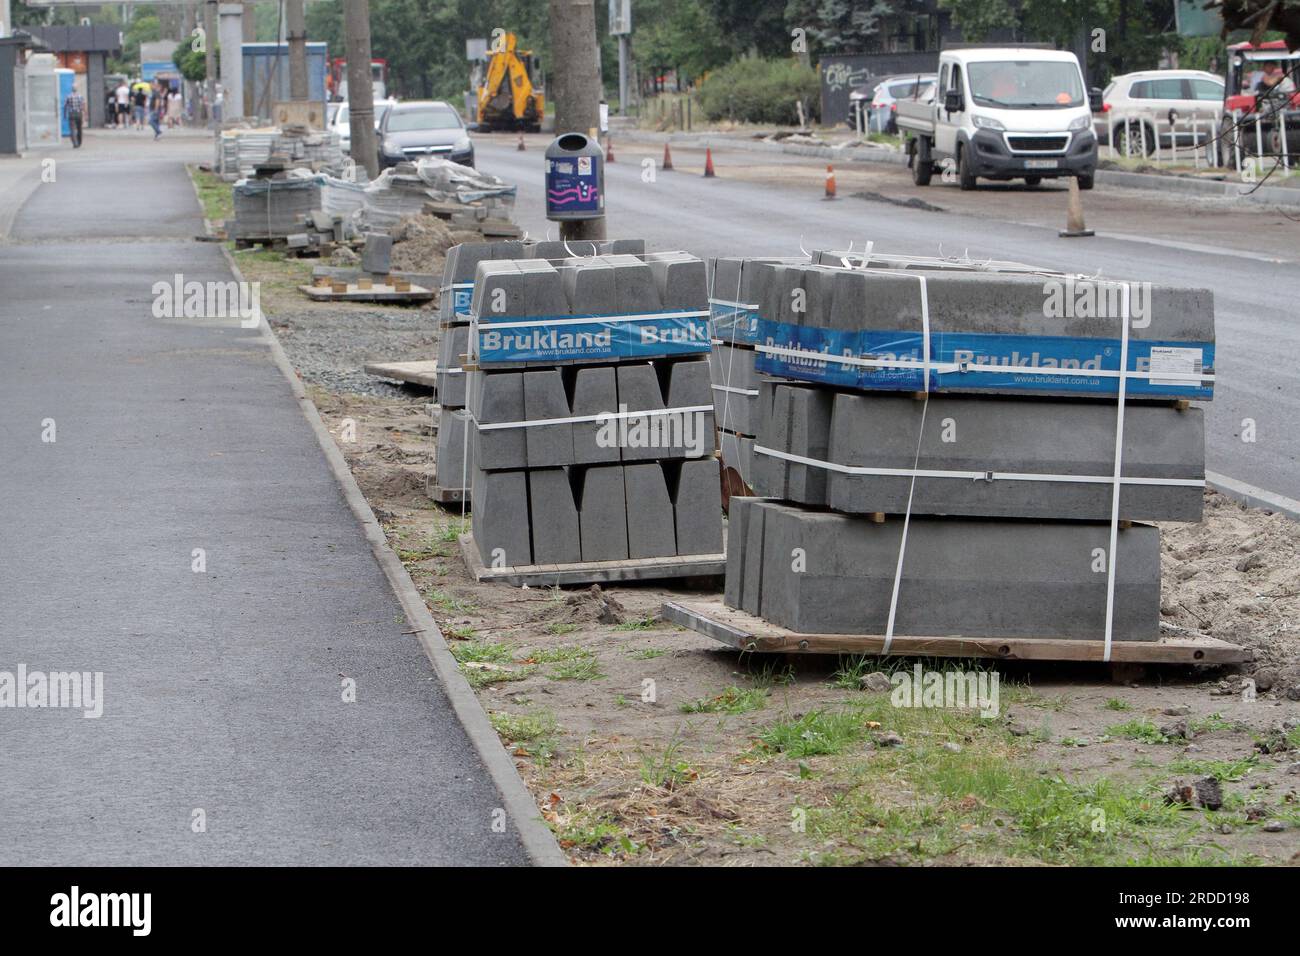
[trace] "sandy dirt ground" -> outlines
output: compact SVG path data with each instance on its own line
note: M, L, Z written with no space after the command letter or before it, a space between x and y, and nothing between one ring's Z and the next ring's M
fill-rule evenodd
M948 864L1066 865L1091 863L1284 864L1300 861L1300 527L1284 517L1246 510L1211 492L1202 524L1164 527L1163 627L1190 629L1251 647L1258 662L1231 669L1163 667L1121 676L1102 665L1024 665L967 661L878 660L743 656L656 618L664 600L718 597L714 588L521 589L473 582L459 554L462 513L431 503L424 488L433 467L435 415L428 392L367 379L359 369L364 360L434 358L437 331L433 310L310 304L294 290L311 266L260 253L237 256L247 278L264 280L263 307L316 404L553 830L573 862L593 865ZM895 706L892 674L911 674L916 664L999 679L999 712L988 718L969 708Z

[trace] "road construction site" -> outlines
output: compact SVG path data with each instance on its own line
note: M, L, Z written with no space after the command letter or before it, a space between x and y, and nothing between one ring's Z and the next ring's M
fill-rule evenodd
M765 522L818 515L801 538L777 538L775 560L796 545L821 555L849 540L826 521L889 537L872 591L886 597L864 632L882 634L899 611L900 634L970 632L995 641L950 657L905 657L908 648L829 642L838 653L737 653L665 607L725 616L727 605L787 635L853 633L855 618L834 605L849 593L835 575L767 604L768 584L745 604L746 557L754 507L731 498L725 594L719 576L551 587L546 576L589 560L580 517L532 497L541 477L577 467L589 482L603 467L579 458L577 405L530 408L528 383L562 375L552 360L479 373L504 404L449 393L445 374L419 386L358 374L359 366L455 357L474 373L473 354L440 344L461 323L447 298L428 308L308 301L298 289L339 268L262 251L235 255L245 279L262 282L266 315L551 829L571 860L584 863L1285 862L1295 855L1300 650L1294 629L1300 586L1293 519L1178 482L1199 469L1288 497L1291 399L1264 372L1244 382L1233 370L1261 349L1285 354L1295 339L1284 327L1268 346L1256 342L1282 315L1250 308L1288 282L1265 237L1243 230L1260 213L1208 202L1190 219L1183 199L1096 190L1088 199L1089 223L1102 234L1085 247L1054 239L1065 190L1010 190L998 205L1015 223L912 208L899 169L840 169L840 199L822 200L824 164L717 150L715 180L694 176L690 152L647 181L641 159L659 160L660 145L616 147L610 235L645 244L645 260L678 249L697 256L786 256L874 241L872 255L942 255L967 264L1016 259L1077 274L1156 282L1157 317L1203 315L1186 339L1216 344L1212 403L1131 406L1126 457L1155 483L1122 500L1112 657L1030 662L996 650L1010 635L1004 615L970 616L987 598L953 590L924 605L897 600L898 521L883 513L910 513L914 559L943 583L961 575L940 566L952 547L926 543L927 525L951 533L953 520L926 518L927 508L954 514L949 491L873 487L871 477L823 467L864 467L886 433L836 458L836 421L848 437L897 413L901 434L922 404L935 419L971 420L961 403L992 402L1035 410L1048 432L1067 422L1096 438L1090 451L1061 469L1082 476L1109 468L1116 404L933 396L926 401L862 393L871 411L856 410L838 381L820 419L821 387L775 385L766 400L803 424L753 468L736 466L746 490L784 501ZM985 494L971 500L970 515L1005 514L1008 542L997 546L984 523L963 565L1007 568L1003 601L1018 587L1037 633L1060 626L1063 642L1101 634L1096 592L1085 573L1070 604L1057 580L1034 592L1032 569L1050 559L1027 548L1018 520L1068 521L1042 539L1056 558L1070 550L1060 535L1082 535L1077 551L1108 550L1109 494L1068 480L991 507ZM922 705L899 705L895 695L917 663L941 674L998 674L1002 693L996 716ZM514 217L533 242L544 237L538 156L503 138L478 137L481 168L519 186ZM1126 650L1189 638L1234 648L1229 666L1188 655L1173 663L1120 666ZM726 372L746 349L715 323L714 390L762 391ZM419 275L438 276L459 237L408 221L427 241ZM1268 422L1276 443L1263 449L1222 434L1235 414ZM498 546L507 556L529 548L528 573L501 584L486 575ZM679 465L654 464L668 477L637 500L677 507ZM463 418L454 482L439 459L450 413ZM477 278L520 276L529 291L554 281L539 267L491 267ZM1045 470L1031 439L995 467ZM477 426L544 422L489 444ZM673 553L652 540L664 517L640 524L644 555ZM739 430L715 397L712 419L725 435ZM929 190L934 203L969 201L955 190ZM564 266L567 249L523 255ZM630 505L621 548L635 560ZM1183 290L1208 286L1215 296L1196 305ZM894 453L904 470L915 465L903 440ZM517 315L566 313L560 302ZM719 267L710 267L716 323ZM816 299L816 285L786 276ZM774 378L800 382L793 365Z
M611 245L595 258L548 245L538 137L479 136L473 186L410 171L366 201L264 155L244 173L254 202L284 192L282 235L238 232L234 184L220 177L210 137L175 138L141 168L140 144L92 132L78 160L61 162L58 190L24 179L0 196L11 297L6 400L33 421L58 420L58 451L104 434L89 456L59 467L29 451L15 459L7 581L27 582L6 600L56 657L105 670L107 721L81 721L50 750L46 726L21 725L19 771L7 780L5 844L71 855L94 837L99 862L162 861L574 863L588 865L1289 863L1300 848L1300 538L1285 503L1295 497L1296 399L1284 373L1300 348L1285 315L1294 282L1283 211L1099 186L1084 201L1094 239L1063 240L1065 189L929 187L921 209L902 166L837 166L838 198L824 200L825 161L717 148L706 180L702 153L677 149L664 172L661 141L615 141L609 180ZM1146 370L1127 377L1121 493L1115 497L1116 385L1082 354L1058 362L1094 394L1060 394L1066 376L1018 372L996 397L948 384L970 373L946 342L974 312L951 308L951 289L990 286L981 334L1033 337L1047 319L1028 294L1050 282L1105 292L1109 280L1130 280L1130 334L1099 346L1110 364L1126 345ZM492 354L473 327L557 319L594 341L646 313L665 323L650 350L620 355ZM149 312L151 284L177 275L207 283L254 282L271 338L234 316L197 319ZM608 403L648 420L685 409L718 434L700 449L685 431L646 449L596 436ZM44 824L50 767L81 770L121 780L112 804L65 792L68 826ZM123 598L120 581L174 550L191 591L171 584ZM121 291L94 339L73 330L108 288ZM912 335L926 358L862 344L871 332ZM58 569L87 548L97 556L92 586ZM864 328L862 305L889 303L898 327ZM62 222L102 206L106 218L73 241ZM425 378L374 373L389 363L437 365ZM106 402L132 410L116 432L92 412ZM478 247L470 290L447 267ZM816 358L834 335L856 336L834 362ZM207 844L190 838L195 808L210 821ZM457 417L460 459L439 450ZM14 640L5 659L31 658L31 645ZM361 710L336 702L352 679ZM193 548L205 549L208 577L192 570ZM56 501L85 500L51 525ZM1181 348L1215 358L1183 367ZM148 185L149 214L127 200ZM731 470L726 483L686 474ZM124 272L117 250L144 256ZM1123 331L1111 314L1100 338ZM280 349L293 385L273 366Z

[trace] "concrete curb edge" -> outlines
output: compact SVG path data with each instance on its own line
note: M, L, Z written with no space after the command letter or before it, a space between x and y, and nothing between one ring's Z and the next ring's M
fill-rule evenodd
M477 698L459 670L441 632L400 559L387 542L386 536L343 456L298 377L264 314L259 327L303 414L312 429L351 510L358 519L378 564L385 574L440 681L474 749L486 767L516 827L526 852L535 864L545 866L568 866L568 862L542 818L537 806ZM219 248L237 281L246 281L224 241Z
M1281 513L1294 520L1300 521L1300 502L1237 480L1206 470L1206 482L1210 488L1247 507Z

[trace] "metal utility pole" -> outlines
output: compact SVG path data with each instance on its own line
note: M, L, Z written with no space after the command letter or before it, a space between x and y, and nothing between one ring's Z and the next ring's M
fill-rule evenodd
M374 124L373 88L371 77L371 41L369 15L369 0L349 0L344 5L345 48L346 52L351 150L352 158L365 168L372 179L378 176L378 156Z
M215 100L217 80L217 63L215 55L215 46L217 42L218 0L205 0L203 7L203 22L205 53L205 82L204 86L205 114L205 121L211 122L214 117Z
M593 0L549 0L551 55L550 89L555 106L556 134L586 131L593 140L597 139L602 91ZM604 216L599 218L564 221L560 223L561 239L602 239L607 236Z
M285 0L285 16L288 34L288 45L290 76L290 99L294 101L305 101L309 98L306 50L306 33L304 0Z

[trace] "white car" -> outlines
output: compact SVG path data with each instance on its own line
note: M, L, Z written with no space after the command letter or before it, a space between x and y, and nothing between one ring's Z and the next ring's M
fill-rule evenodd
M1163 150L1176 143L1181 149L1213 139L1224 102L1224 79L1211 73L1193 70L1153 70L1130 73L1117 77L1103 91L1103 108L1094 125L1100 141L1113 144L1115 151L1124 155L1145 156L1155 152L1157 141ZM1170 127L1171 113L1177 125Z
M331 129L338 133L341 147L344 154L350 154L351 131L349 113L349 104L345 102L340 104L334 115L331 125ZM374 101L374 124L377 133L382 121L387 112L397 101L390 99Z

